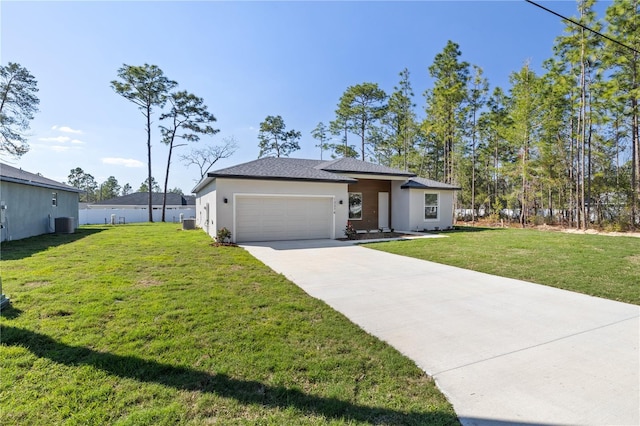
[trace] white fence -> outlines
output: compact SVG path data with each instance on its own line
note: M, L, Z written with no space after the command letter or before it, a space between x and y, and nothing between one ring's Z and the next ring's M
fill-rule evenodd
M111 223L111 217L115 214L115 223L131 223L148 222L148 210L143 208L138 209L79 209L79 225L96 224L107 224ZM195 208L167 208L164 219L168 222L180 222L180 215L182 214L184 219L195 218ZM153 208L153 220L157 222L161 221L162 215L162 210Z

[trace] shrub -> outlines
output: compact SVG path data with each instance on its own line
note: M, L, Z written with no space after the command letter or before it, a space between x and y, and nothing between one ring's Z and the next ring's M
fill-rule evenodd
M216 236L216 242L221 243L225 243L230 242L232 234L231 233L226 227L224 227L217 231Z
M349 239L354 239L356 234L357 233L355 229L352 225L351 222L347 222L347 226L345 228L344 232L345 236Z

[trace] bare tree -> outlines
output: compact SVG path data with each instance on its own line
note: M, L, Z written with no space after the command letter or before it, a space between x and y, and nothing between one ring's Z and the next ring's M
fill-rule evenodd
M214 164L221 159L227 158L234 154L238 147L235 137L231 136L232 137L224 138L221 145L206 146L199 149L193 149L189 154L180 156L181 159L187 166L194 165L198 166L200 174L200 179L202 179Z

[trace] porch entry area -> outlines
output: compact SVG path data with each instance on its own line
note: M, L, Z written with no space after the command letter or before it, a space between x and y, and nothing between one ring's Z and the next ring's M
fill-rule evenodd
M359 178L358 183L348 184L349 200L349 221L356 230L366 230L389 229L392 221L391 214L391 201L390 203L391 182L388 180L364 179Z

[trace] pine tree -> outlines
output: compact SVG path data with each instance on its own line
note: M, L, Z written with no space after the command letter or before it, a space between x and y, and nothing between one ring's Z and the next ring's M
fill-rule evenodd
M631 146L631 223L635 226L638 222L640 214L640 84L640 22L640 0L616 0L607 8L606 17L608 24L608 35L615 39L624 41L626 45L636 50L628 49L606 40L605 60L609 68L613 71L612 76L614 87L613 100L622 104L623 108L622 114L616 117L621 120L615 120L619 127L626 127L625 134ZM620 136L624 133L618 132L616 136Z
M455 152L456 146L462 143L462 130L464 126L464 107L467 96L467 84L469 76L469 63L459 61L461 54L458 44L449 40L443 51L435 56L433 64L429 68L429 73L435 80L433 89L425 91L427 117L423 129L435 139L435 143L443 145L434 147L435 161L442 164L442 180L446 183L452 183L456 180L455 173Z

